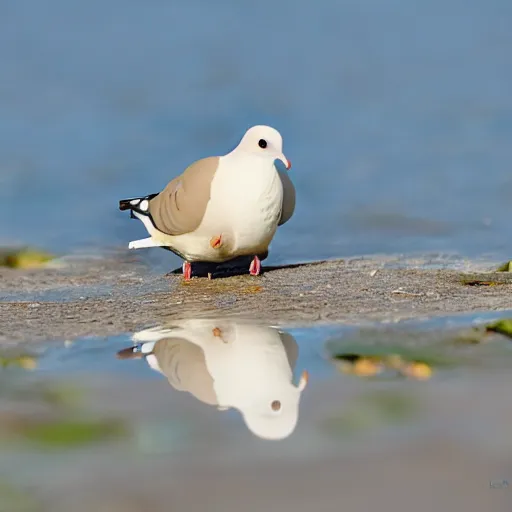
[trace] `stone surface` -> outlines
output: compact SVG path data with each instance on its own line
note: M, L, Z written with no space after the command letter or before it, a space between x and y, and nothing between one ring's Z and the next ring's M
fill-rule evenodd
M306 325L311 323L389 321L456 313L512 309L512 274L481 271L483 266L467 262L445 262L423 258L409 259L386 257L359 258L308 263L279 268L264 266L264 274L257 277L242 275L212 279L196 278L186 283L178 273L158 274L132 256L119 253L106 258L66 260L54 268L27 270L1 269L0 274L0 320L1 324L0 341L72 338L87 335L108 335L135 330L181 317L220 316L238 316L280 325Z

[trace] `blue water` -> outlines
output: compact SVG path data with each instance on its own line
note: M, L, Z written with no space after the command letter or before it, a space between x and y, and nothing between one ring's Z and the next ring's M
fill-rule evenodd
M425 346L424 339L431 346L437 340L428 334L439 333L439 340L444 332L454 333L512 316L510 311L463 314L420 320L406 320L391 324L375 322L362 325L355 324L314 326L303 328L281 328L291 339L296 351L296 359L291 368L295 381L304 369L308 371L312 382L329 380L338 373L330 358L332 348L348 345L352 351L357 351L357 343L361 349L387 344L398 350L400 346L409 351L417 349L420 355ZM161 373L152 369L145 359L119 360L116 356L118 351L144 342L136 337L142 332L149 332L144 329L136 333L125 333L115 336L79 338L71 341L54 341L36 345L30 344L26 345L28 352L37 357L37 369L35 374L41 376L67 378L71 376L89 379L103 375L140 380L165 380ZM227 335L227 357L239 346L247 342L248 333L257 328L258 336L251 342L263 350L278 328L246 320L213 318L201 321L221 327L226 333L230 327L238 330ZM184 330L177 334L160 335L152 339L185 338L190 343L203 347L215 343L216 339L200 333L195 323L201 320L192 320L191 328L186 320L178 320L171 324L150 328L155 330L177 327ZM475 353L482 363L491 363L490 356L510 356L510 344L504 336L502 344L497 341L481 345ZM443 345L436 343L432 350L450 352L452 360L457 361L456 353L464 354L464 346L451 345L446 339ZM238 364L245 364L250 367L254 360L242 357L243 352L235 357L241 357ZM181 377L188 371L182 363Z
M424 322L375 325L364 334L356 325L287 329L276 339L274 328L238 320L214 319L212 324L221 329L220 338L193 320L170 323L181 332L167 333L158 342L169 349L180 338L201 347L208 370L218 383L230 378L231 388L215 387L216 398L243 397L237 405L223 411L195 396L206 368L182 345L172 361L156 350L164 375L149 367L149 359L118 360L115 353L140 342L141 332L101 338L84 338L65 343L26 344L25 348L36 357L37 366L30 370L13 368L1 369L0 422L0 496L5 504L5 481L18 490L17 499L26 495L49 506L48 510L128 510L127 505L153 502L168 511L170 501L190 510L201 510L203 499L225 510L238 510L249 504L254 511L277 504L296 510L306 510L313 501L330 511L352 499L353 510L365 510L366 502L389 511L405 493L404 504L418 498L455 497L453 510L479 510L489 497L489 481L510 481L510 444L511 406L510 340L497 336L479 345L435 344L437 352L451 351L453 365L445 367L433 363L431 379L424 380L388 375L368 378L345 373L326 356L326 343L335 338L357 352L356 340L367 348L374 343L390 343L399 352L399 344L407 339L415 348L447 327L465 328L503 315L492 313L480 316L460 315ZM55 447L23 439L26 426L52 420L69 422L118 420L125 428L113 437L95 439L90 443ZM292 387L306 368L310 378L297 403L291 399L289 381L275 379L276 371L288 374L280 355L282 343L293 372ZM266 392L281 400L282 414L270 415ZM261 423L248 424L241 411L257 413ZM298 420L290 431L281 422L291 412ZM223 353L223 376L216 369L215 360ZM268 441L268 432L282 436L279 441ZM204 486L213 479L212 489Z
M2 401L9 397L8 383L36 389L61 382L59 389L81 390L79 404L106 415L115 412L128 416L136 431L142 422L152 452L160 442L157 452L163 453L177 449L176 438L192 429L187 435L200 445L210 439L209 429L219 425L230 434L225 443L234 449L250 433L251 437L265 440L294 438L297 430L298 440L283 449L288 454L306 455L319 449L318 442L327 449L330 442L326 427L339 416L347 427L361 420L359 414L384 415L378 428L405 441L411 436L419 435L428 422L420 417L414 428L407 421L403 427L398 417L386 426L395 400L407 400L410 406L421 400L422 392L444 387L453 394L465 384L474 385L480 379L509 374L511 350L509 341L503 336L479 345L460 345L447 340L437 343L435 333L441 338L445 328L466 329L470 326L502 317L501 312L481 316L469 315L451 316L424 322L400 322L392 326L375 324L371 328L352 325L281 329L242 320L210 319L177 321L153 329L101 338L94 337L24 346L28 353L35 357L36 365L31 371L9 368L1 372L5 388ZM447 367L433 363L431 379L418 381L389 368L369 378L346 374L331 358L333 349L368 355L380 347L411 359L429 354L451 362ZM142 347L151 340L157 343L148 350L156 355L131 359L118 359L118 352L134 346ZM273 400L279 400L283 409L273 416L269 406ZM301 389L301 377L306 370L308 374L307 384ZM180 449L189 449L189 441L178 442ZM255 423L247 422L244 415L257 416ZM384 397L376 402L366 403L371 396ZM220 338L213 334L212 325L220 330ZM355 430L366 433L364 423ZM499 401L494 398L490 401L499 408ZM25 395L13 395L19 401ZM300 447L305 440L310 447ZM434 403L441 405L442 401L435 398ZM295 423L287 423L293 415Z
M136 343L131 340L131 333L121 335L102 338L79 338L66 347L60 342L54 342L47 344L40 348L37 371L53 376L85 375L89 377L95 374L106 374L146 379L154 379L161 380L162 376L150 368L143 360L131 361L116 360L115 353ZM285 329L293 337L298 347L298 358L295 366L299 369L306 369L315 378L325 378L331 376L334 370L331 364L327 359L323 347L324 343L331 335L338 334L347 330L339 327L335 328L324 327L318 328ZM35 350L32 346L31 351Z
M4 2L0 8L0 199L5 213L0 228L0 243L30 243L63 252L125 245L132 239L146 235L141 225L116 210L118 198L157 191L194 159L230 151L250 124L270 123L283 133L285 153L293 163L291 175L298 189L298 206L293 220L281 228L272 246L269 261L278 262L379 252L451 251L470 256L489 254L501 258L512 256L511 218L512 102L511 30L512 4L509 0L435 0L424 2L363 0L271 1L252 2L191 0L181 1L91 0L84 2L26 0L22 2ZM157 251L157 258L170 258L164 251Z

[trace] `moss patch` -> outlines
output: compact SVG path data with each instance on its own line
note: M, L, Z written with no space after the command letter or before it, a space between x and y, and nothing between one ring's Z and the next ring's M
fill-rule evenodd
M42 266L55 258L55 256L44 251L32 248L24 247L26 248L10 249L0 249L0 266L23 269L37 268Z

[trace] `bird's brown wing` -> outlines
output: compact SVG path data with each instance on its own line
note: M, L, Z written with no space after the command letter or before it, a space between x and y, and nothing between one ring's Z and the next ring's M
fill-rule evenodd
M282 205L281 216L278 225L281 225L287 222L291 218L293 214L295 209L296 197L296 193L295 188L292 182L289 177L287 172L282 171L278 171L279 176L281 180L283 188L283 200Z
M192 232L200 225L210 199L211 184L219 163L219 157L209 157L197 161L192 164L179 176L175 178L166 186L164 190L149 201L149 212L156 228L163 233L174 236Z
M296 342L294 337L290 334L283 331L279 331L279 335L284 347L288 361L290 367L293 372L298 358L298 346Z
M178 390L189 392L199 400L210 405L217 405L217 398L214 389L213 380L207 368L205 360L205 356L202 348L183 338L177 337L170 337L159 340L155 345L153 349L153 353L157 360L158 365L167 378L172 387Z

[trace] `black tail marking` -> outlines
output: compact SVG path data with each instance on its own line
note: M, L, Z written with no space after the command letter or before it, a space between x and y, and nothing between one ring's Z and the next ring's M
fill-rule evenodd
M120 200L119 203L119 210L123 211L126 210L131 210L132 206L130 203L131 200L130 199L126 199L124 200Z
M125 199L119 201L119 210L123 211L126 210L133 210L142 213L138 207L140 203L144 200L150 201L159 194L151 194L144 197ZM132 201L137 201L136 203L132 204Z
M139 350L137 350L137 346L132 346L118 351L116 355L117 359L125 360L130 359L140 359L146 356L148 354L144 354Z

